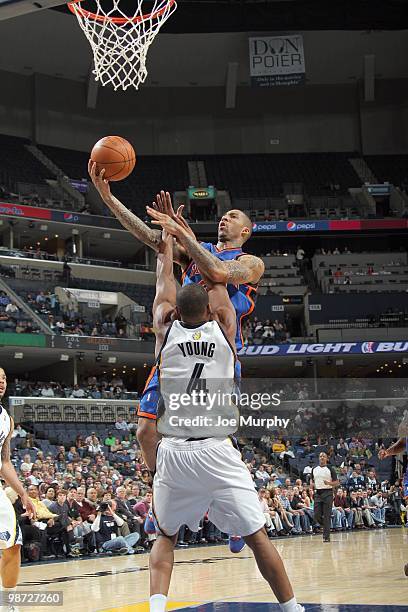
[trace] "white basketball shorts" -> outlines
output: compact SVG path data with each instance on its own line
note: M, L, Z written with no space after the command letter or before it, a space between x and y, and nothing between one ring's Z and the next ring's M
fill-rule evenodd
M211 438L203 441L183 442L173 439L163 438L158 448L156 470L153 485L153 511L160 530L166 535L171 536L175 535L182 525L186 525L194 532L198 531L200 522L208 510L208 519L222 532L232 535L247 536L259 531L264 525L265 521L251 475L242 460L240 452L234 448L230 440Z
M21 530L17 521L15 512L11 502L2 488L0 488L0 550L9 548L17 544L22 544L22 537Z

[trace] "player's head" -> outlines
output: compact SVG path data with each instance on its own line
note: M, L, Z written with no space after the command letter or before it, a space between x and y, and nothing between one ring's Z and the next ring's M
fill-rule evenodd
M7 386L7 379L6 374L3 368L0 368L0 400L3 398L6 392Z
M210 320L210 311L208 293L202 285L196 284L190 284L181 288L177 294L176 307L178 318L183 322L193 324Z
M243 211L234 209L225 213L220 220L218 227L218 240L223 243L230 242L235 244L242 245L251 237L252 231L252 223L248 216Z

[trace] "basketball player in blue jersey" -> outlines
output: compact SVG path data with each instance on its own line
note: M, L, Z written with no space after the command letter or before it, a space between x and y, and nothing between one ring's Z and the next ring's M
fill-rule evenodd
M254 310L254 299L258 283L264 272L264 263L260 258L244 253L242 247L252 234L252 222L241 210L232 210L224 214L219 223L217 245L198 242L194 234L182 217L183 206L178 207L177 214L173 208L170 194L162 191L156 198L156 202L147 209L155 224L160 224L176 239L173 248L173 260L182 267L183 284L202 282L202 274L212 283L223 283L227 285L228 292L236 312L237 329L235 343L238 350L243 346L242 327L243 320ZM88 170L93 182L104 202L125 228L137 238L158 252L162 243L161 230L152 229L130 211L111 193L109 183L104 177L104 170L97 176L95 165L90 160ZM156 368L154 366L147 380L138 411L139 416L156 420L159 395ZM244 542L232 539L230 543L231 552L238 552L243 549ZM236 375L240 377L240 362L236 361Z
M236 311L237 321L237 332L236 345L238 350L243 347L242 322L254 309L254 298L258 284L264 272L264 263L260 258L243 252L242 247L252 234L252 223L246 214L239 210L232 210L224 214L219 223L217 244L199 242L192 231L182 217L183 206L178 207L177 214L173 208L170 193L162 191L156 196L156 202L147 209L154 222L167 221L167 230L177 238L174 247L174 260L182 269L184 284L202 281L201 273L213 283L223 283L227 285L230 297ZM104 177L104 170L97 176L96 165L89 160L88 170L92 180L103 201L124 227L140 241L158 252L162 241L161 231L151 228L127 208L111 193L109 183ZM183 228L186 234L182 236Z
M268 538L264 526L265 520L252 479L240 455L225 433L209 428L193 428L193 435L178 427L166 428L174 415L164 401L164 410L160 410L159 428L163 435L161 442L157 446L157 432L150 419L140 418L137 434L144 458L149 468L155 471L153 486L153 510L158 536L150 554L150 612L165 612L174 560L174 548L179 528L184 524L197 531L200 520L207 510L209 518L221 531L232 531L244 537L254 554L259 570L274 592L283 612L304 612L304 608L298 604L279 554ZM213 379L230 380L234 378L236 316L225 286L221 284L212 285L206 280L208 290L196 284L185 286L177 293L173 270L173 238L169 235L164 240L157 262L156 296L153 307L154 326L156 338L156 356L161 384L177 381L185 398L184 382L201 379L206 388ZM193 404L182 414L193 417L197 414L197 408ZM227 412L233 407L228 403Z
M2 601L0 601L0 610L15 610L12 599L14 590L18 581L21 559L20 549L22 544L22 536L12 504L0 484L0 549L1 553L0 570L2 590ZM10 459L10 442L14 427L13 420L0 403L0 476L19 496L28 516L35 518L35 508L30 498L21 483ZM4 397L7 387L7 379L4 369L0 368L0 401Z

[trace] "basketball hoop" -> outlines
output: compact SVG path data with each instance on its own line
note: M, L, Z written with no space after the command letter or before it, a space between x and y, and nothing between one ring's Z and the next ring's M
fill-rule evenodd
M143 0L135 0L136 5L133 15L126 15L120 7L121 0L94 0L96 8L94 13L80 6L85 0L74 0L68 4L70 11L76 15L77 19L91 46L94 60L94 73L96 78L103 86L111 84L115 90L133 87L137 90L145 81L147 76L146 60L149 47L165 22L177 8L176 0L153 0L150 12L143 12Z

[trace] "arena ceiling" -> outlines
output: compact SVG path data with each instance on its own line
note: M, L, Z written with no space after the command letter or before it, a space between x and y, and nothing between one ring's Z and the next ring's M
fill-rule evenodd
M35 73L77 81L85 81L89 75L92 57L90 48L73 15L50 10L0 21L0 70L29 76ZM224 87L229 63L238 62L237 85L242 86L250 85L249 69L248 32L231 32L227 33L197 34L193 33L177 34L164 34L157 37L149 51L148 60L149 77L144 87ZM306 82L311 85L332 84L351 84L364 77L364 55L375 54L375 77L386 79L408 78L408 36L406 31L384 32L372 32L364 30L355 32L303 31L306 63Z
M195 32L208 32L263 31L272 29L276 31L295 30L344 29L348 30L371 29L400 29L408 26L407 0L329 0L258 0L178 0L179 9L165 26L164 31L176 33ZM128 5L130 9L134 6L134 0L122 0L124 6ZM64 7L56 10L68 10ZM150 2L145 2L147 7Z

